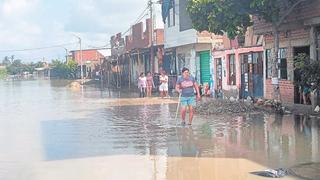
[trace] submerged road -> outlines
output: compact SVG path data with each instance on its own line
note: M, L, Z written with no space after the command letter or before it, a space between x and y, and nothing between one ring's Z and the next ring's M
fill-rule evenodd
M62 179L92 180L106 179L160 180L235 179L266 179L250 174L249 172L281 167L291 167L301 163L320 162L320 119L298 116L279 116L264 114L249 114L241 116L205 116L195 115L193 127L183 127L177 126L174 120L177 104L177 99L145 98L138 98L138 94L104 90L92 87L84 87L80 89L69 89L66 81L18 81L14 82L0 82L0 180L53 180ZM317 177L317 173L308 168L310 177ZM282 179L298 179L288 176Z

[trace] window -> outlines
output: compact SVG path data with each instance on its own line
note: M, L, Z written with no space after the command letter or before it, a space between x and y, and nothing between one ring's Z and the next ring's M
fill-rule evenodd
M172 3L171 7L169 11L168 22L168 27L176 26L175 25L175 12L176 14L175 9L175 5L174 0L172 0L171 3Z
M235 56L236 55L233 54L229 55L229 85L236 85L236 67L235 60Z
M271 51L272 50L268 49L266 51L266 78L272 78L272 62Z
M263 75L263 53L261 52L253 52L252 55L253 58L252 63L253 64L252 67L253 69L252 70L253 74L258 75Z
M279 69L278 78L281 79L287 79L287 48L280 48L278 54L278 71ZM272 54L270 49L267 49L266 52L266 78L272 78L272 57L271 53Z
M188 0L179 0L179 6L178 4L179 12L179 17L178 15L179 21L179 28L180 32L185 31L191 29L192 29L192 22L190 17L187 11Z
M278 73L279 79L287 79L287 49L285 48L280 48L279 50L278 57L278 61L279 65L278 70L279 68L279 75Z

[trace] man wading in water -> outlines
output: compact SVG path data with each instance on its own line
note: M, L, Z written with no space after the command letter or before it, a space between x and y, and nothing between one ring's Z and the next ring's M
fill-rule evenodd
M189 112L189 124L187 125L191 125L192 124L193 116L193 106L197 105L196 104L196 101L194 92L194 88L196 91L196 95L198 100L200 100L200 95L199 88L194 78L195 77L190 76L188 68L183 68L182 71L182 76L181 76L177 79L176 86L176 91L180 93L181 98L180 98L182 109L181 108L182 121L182 125L185 125L185 120L187 108L188 106Z

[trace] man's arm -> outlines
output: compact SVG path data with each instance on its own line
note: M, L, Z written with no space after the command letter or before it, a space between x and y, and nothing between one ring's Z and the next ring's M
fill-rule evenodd
M180 93L181 89L181 88L180 84L176 84L175 90L179 93Z
M200 98L200 93L198 84L195 82L194 83L194 88L196 89L197 97Z

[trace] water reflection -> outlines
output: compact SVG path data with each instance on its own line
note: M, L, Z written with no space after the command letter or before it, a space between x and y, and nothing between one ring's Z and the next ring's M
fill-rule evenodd
M51 160L125 154L177 156L188 157L212 157L245 158L258 162L267 166L276 167L289 166L301 163L319 161L319 141L318 137L319 129L319 122L315 119L297 116L268 116L260 114L243 116L234 118L219 117L212 120L198 117L194 127L175 127L173 122L170 117L175 112L163 110L175 106L166 104L163 108L163 105L123 106L118 106L113 109L109 109L99 113L87 119L54 120L41 122L42 141L44 145L46 154L46 159Z
M273 168L280 167L288 167L303 163L320 162L319 139L320 123L319 119L301 116L281 116L261 114L251 114L240 116L195 116L193 127L177 127L174 119L176 107L174 100L132 98L139 96L135 93L130 93L115 91L102 91L93 87L84 87L82 92L74 92L67 88L64 82L33 81L29 82L0 83L0 109L1 115L0 124L0 177L6 177L2 171L9 175L26 167L22 164L51 161L53 164L55 160L72 162L78 159L127 156L148 157L148 161L152 164L150 168L155 169L150 176L155 179L161 177L183 178L192 177L196 179L203 174L216 178L209 170L216 166L211 161L216 161L228 166L235 162L247 160L250 168L259 165ZM187 171L194 168L207 169L208 171L188 175ZM186 175L176 177L180 171ZM222 160L227 157L230 161ZM237 169L236 165L232 168Z

